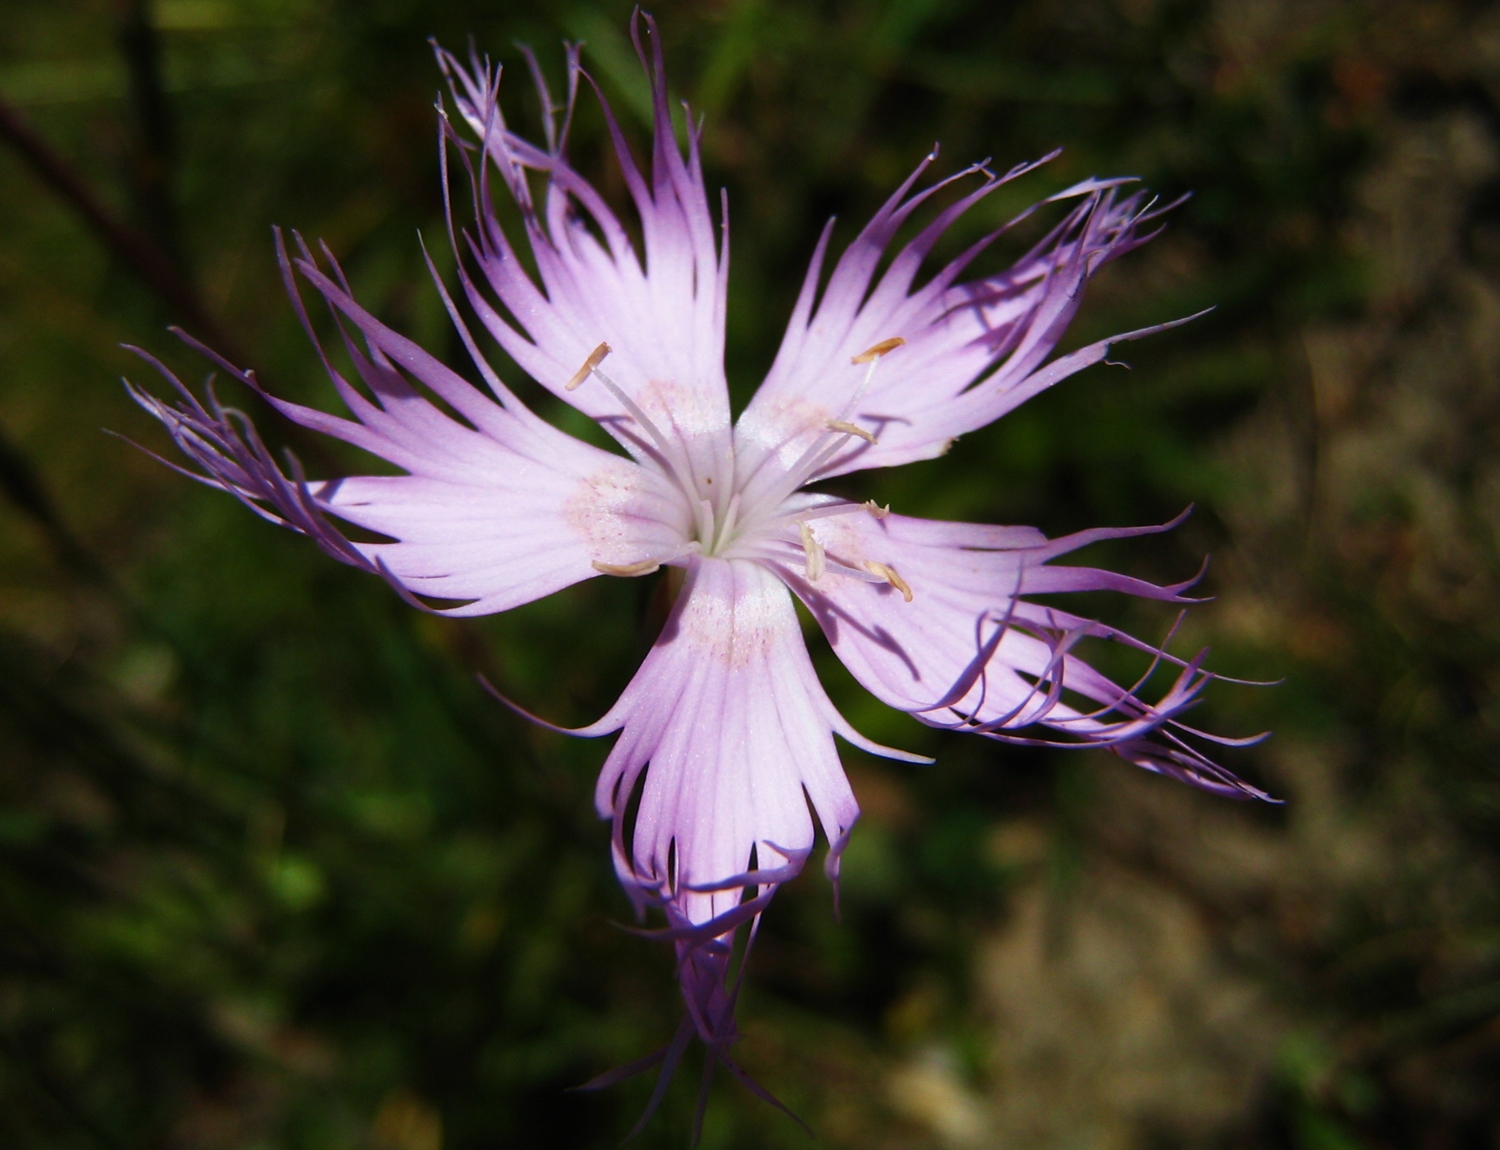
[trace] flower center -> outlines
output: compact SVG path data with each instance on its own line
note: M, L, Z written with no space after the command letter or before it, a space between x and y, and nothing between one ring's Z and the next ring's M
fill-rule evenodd
M624 565L593 561L594 568L604 574L629 577L650 574L663 565L697 554L708 557L786 560L788 548L801 551L806 579L816 584L829 568L829 559L808 523L819 518L865 511L882 518L890 511L868 503L794 501L790 499L818 474L856 437L874 446L878 441L873 433L850 420L869 391L881 358L906 342L899 336L882 341L851 359L853 365L869 364L863 380L835 419L828 420L807 445L801 456L747 506L740 491L711 491L713 476L705 476L700 485L680 444L663 432L635 400L600 367L612 350L606 342L598 345L564 387L571 392L592 377L609 391L652 442L661 462L685 499L692 525L690 536L680 547ZM910 602L913 592L890 565L866 560L859 569L834 562L839 572L870 581L890 583Z

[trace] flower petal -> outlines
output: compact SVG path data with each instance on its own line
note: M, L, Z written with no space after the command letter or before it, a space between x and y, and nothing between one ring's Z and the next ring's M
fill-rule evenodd
M499 404L363 310L341 286L318 268L305 249L300 271L364 337L363 348L345 333L345 345L367 395L323 356L324 364L355 420L266 396L291 421L356 445L406 470L406 475L356 477L312 483L284 473L243 414L221 406L211 394L205 407L163 366L146 356L179 393L174 406L132 387L136 401L165 424L179 446L211 482L239 497L265 518L309 535L334 558L385 576L406 593L470 601L443 613L473 615L506 610L600 573L595 563L626 565L649 559L666 561L681 551L689 523L681 498L658 472L579 441L538 419L506 391ZM329 521L328 513L390 538L388 542L352 542ZM413 379L463 417L455 418L417 389ZM252 387L255 379L200 348ZM311 336L312 328L293 290L293 298Z
M834 732L889 757L927 761L869 743L856 734L834 708L814 673L786 586L766 568L752 561L691 558L685 583L659 639L617 703L598 723L578 733L593 735L622 731L595 787L598 811L613 820L617 874L640 910L655 905L666 910L671 937L706 946L756 915L779 883L797 874L814 843L809 801L831 845L826 870L836 878L839 856L859 811L834 747Z
M673 942L686 1014L711 1055L766 1100L776 1102L746 1077L727 1052L737 1038L733 1007L757 922L781 883L799 874L815 840L809 801L830 843L827 871L836 881L839 855L860 812L833 745L835 732L881 754L916 759L862 740L837 713L816 678L786 586L766 568L752 561L693 557L687 564L686 580L661 635L615 706L600 721L575 733L594 736L621 731L597 781L596 804L601 816L612 819L616 873L639 912L655 906L665 914L666 926L649 932ZM679 1040L667 1052L653 1107L681 1051ZM737 935L743 938L738 967L733 963Z
M1094 541L1162 531L1174 526L1096 530L1049 541L1038 532L860 513L815 519L808 524L827 556L826 572L813 584L788 540L780 571L819 622L840 657L862 684L884 701L932 725L968 730L1012 742L1049 742L1107 747L1143 767L1172 774L1198 786L1246 797L1265 797L1181 742L1180 718L1212 675L1112 628L1024 598L1061 591L1108 590L1182 604L1188 583L1164 587L1099 569L1049 566L1051 560ZM1181 669L1176 682L1154 703L1106 678L1071 651L1084 636L1125 642ZM912 593L909 602L891 579L864 580L852 572L893 571ZM1052 732L1044 739L1014 733L1035 724Z
M527 273L500 222L489 189L487 163L474 179L480 226L466 242L498 307L465 275L467 296L493 336L534 380L597 420L640 458L658 453L652 438L628 404L595 379L568 386L595 349L606 343L613 352L601 370L670 439L696 478L711 476L725 490L732 478L728 433L730 417L723 359L728 240L718 249L701 170L698 131L689 115L688 156L679 152L672 125L659 39L648 16L654 54L649 62L641 46L639 16L632 32L652 85L655 126L650 182L637 166L607 103L600 98L627 188L639 217L644 245L644 266L624 227L595 189L568 164L564 154L566 138L548 123L548 147L538 147L509 130L498 105L499 71L475 59L466 67L446 51L437 51L459 112L518 205L537 278ZM576 47L569 52L567 119L571 117L580 71ZM528 171L543 173L546 191L538 205L527 182ZM544 109L555 107L536 69Z
M1045 201L1080 200L1040 245L1005 273L961 284L955 282L965 267L999 235L1042 205L1033 207L947 265L919 288L912 288L920 266L942 233L978 200L1035 165L1022 165L998 180L988 175L979 187L948 208L897 254L877 282L875 268L901 225L928 196L949 182L984 169L975 167L912 195L910 190L933 156L929 156L842 255L814 308L828 233L818 247L775 363L735 429L741 482L752 491L798 460L833 421L856 425L879 442L853 437L809 479L938 456L956 436L985 425L1059 380L1106 357L1109 339L1047 363L1081 302L1084 286L1102 265L1150 239L1140 228L1162 212L1141 193L1118 198L1120 180L1084 182ZM1139 338L1171 324L1115 336L1113 341Z
M832 733L847 730L815 676L786 587L758 563L695 557L688 562L687 580L663 632L619 701L588 733L622 732L602 771L595 795L600 814L615 821L620 877L641 907L667 898L688 925L699 926L739 907L753 856L766 874L799 862L814 845L809 798L830 842L839 845L859 813L836 753ZM638 788L639 802L628 844L626 817Z

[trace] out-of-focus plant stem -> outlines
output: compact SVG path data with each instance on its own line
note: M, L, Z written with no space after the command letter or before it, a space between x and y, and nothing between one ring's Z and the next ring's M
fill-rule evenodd
M173 184L176 153L176 133L171 107L163 84L160 36L151 18L151 0L120 0L119 48L127 69L134 122L128 169L128 176L140 224L180 272L187 266L181 243Z
M195 286L182 274L169 254L157 243L116 218L75 170L26 123L16 110L0 100L0 134L50 191L74 210L98 240L174 311L181 316L184 326L233 361L243 362L231 339L206 309Z
M0 424L0 488L15 506L37 524L62 563L70 570L91 582L114 588L114 582L100 563L79 541L60 516L35 467L30 460L11 440L4 427Z

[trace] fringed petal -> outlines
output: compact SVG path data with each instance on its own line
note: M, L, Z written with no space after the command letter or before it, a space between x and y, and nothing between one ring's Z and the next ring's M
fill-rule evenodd
M469 167L479 217L476 233L457 243L461 257L471 255L490 294L465 275L466 294L492 335L532 378L601 423L640 459L661 454L632 405L666 433L679 466L696 480L711 477L726 491L731 480L728 391L722 367L728 238L718 245L700 165L697 130L689 114L688 155L679 151L672 124L659 39L652 18L638 14L631 27L638 53L651 81L655 124L650 175L641 173L607 103L600 97L622 173L641 224L644 262L605 200L566 162L565 135L548 128L546 148L530 143L509 128L498 106L499 70L475 58L466 65L440 48L437 53L461 119L480 143L483 159L477 172ZM524 267L497 215L487 174L497 170L520 211L536 279ZM603 370L631 404L597 381L574 379L581 366L602 343L612 350ZM568 53L568 119L582 73L576 47ZM542 174L545 189L537 202L527 181L529 171ZM538 69L534 69L544 109L556 109ZM649 58L641 39L642 21L652 40Z
M831 846L827 871L836 878L838 854L860 812L836 754L833 733L848 730L819 684L805 647L789 593L775 575L756 562L695 558L688 562L686 581L660 637L615 707L586 733L621 732L597 782L596 800L601 816L612 819L615 863L619 878L640 912L661 911L665 925L644 932L673 942L686 1012L712 1057L724 1061L735 1037L733 1010L743 958L735 961L737 931L743 953L759 917L780 885L799 873L814 844L813 810Z
M338 560L381 575L410 596L463 601L443 613L472 616L506 610L601 573L597 564L621 566L680 553L689 524L681 501L657 472L583 443L539 420L507 392L498 403L362 309L345 290L337 264L326 274L304 247L297 267L345 322L340 327L360 388L323 355L323 363L354 419L340 417L265 395L291 421L358 446L407 471L403 476L364 476L311 482L277 463L244 413L220 405L211 390L205 406L161 364L147 356L179 395L174 405L131 386L132 397L163 424L203 478L233 493L263 517L307 535ZM352 541L330 521L330 515L388 538L381 542ZM311 337L314 331L292 285L290 262L282 251L289 289ZM255 378L199 347L238 378L259 391Z
M1028 596L1064 591L1110 590L1172 603L1188 604L1188 582L1167 587L1093 568L1052 566L1050 561L1093 541L1164 531L1172 526L1092 531L1049 541L1028 530L925 521L898 515L858 513L816 519L806 524L826 554L824 570L815 581L789 538L783 546L782 575L808 606L846 666L874 695L931 725L969 731L1011 743L1102 746L1147 769L1237 797L1267 798L1185 743L1182 718L1212 676L1201 669L1201 656L1187 662L1106 625L1028 600ZM1164 664L1177 678L1154 702L1146 700L1143 682L1127 688L1112 682L1073 652L1084 637L1124 642L1152 656L1151 671ZM871 570L892 572L899 581L856 577Z
M941 234L979 199L1037 165L1022 165L998 179L979 165L913 195L911 189L935 153L892 196L842 256L819 297L818 286L827 239L825 231L773 368L736 427L736 454L746 498L801 456L834 419L861 427L875 442L853 438L819 467L815 479L938 456L959 435L985 425L1059 380L1105 357L1111 342L1138 338L1172 324L1126 333L1048 362L1081 303L1085 284L1103 265L1151 238L1142 229L1164 211L1142 193L1120 195L1121 180L1088 180L1046 201L1077 200L1060 226L1005 274L957 284L963 269L990 243L1035 207L969 249L918 288L913 286L920 266ZM947 182L979 174L980 186L943 212L896 255L878 281L874 272L900 226L925 199ZM876 364L867 354L883 347Z
M741 905L744 872L756 870L764 877L811 849L813 837L809 798L830 843L839 841L859 813L838 760L833 734L846 728L817 680L786 588L772 572L755 562L697 558L688 560L686 583L657 642L614 708L590 732L622 731L602 771L595 794L600 814L614 820L622 880L646 906L667 890L687 923L700 924ZM633 828L625 819L638 792Z

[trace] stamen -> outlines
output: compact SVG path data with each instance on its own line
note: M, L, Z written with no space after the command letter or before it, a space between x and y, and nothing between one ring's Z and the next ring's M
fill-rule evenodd
M817 519L835 516L853 514L866 509L864 505L847 502L837 502L793 512L777 518L787 520L800 519L810 522Z
M694 490L690 466L681 461L671 442L633 399L598 366L612 350L607 343L600 343L566 387L570 390L592 375L619 401L626 411L647 433L654 442L664 461L684 492Z
M583 365L571 378L565 386L565 391L572 391L582 384L598 366L612 351L607 342L601 342L590 354Z
M905 339L898 336L881 341L852 358L851 363L856 365L871 362L885 355L906 343Z
M878 520L882 520L888 517L891 513L889 502L884 508L877 505L872 498L860 506Z
M905 343L901 337L893 337L875 345L851 360L852 364L868 363L869 367L861 384L832 422L841 424L853 415L858 405L869 392L881 357Z
M611 351L607 343L601 343L590 355L583 366L569 385L569 390L593 374L652 438L667 460L671 463L673 454L669 440L639 406L615 381L597 366Z
M889 584L901 593L905 602L910 603L913 599L913 593L909 585L888 565L871 560L867 560L864 565L866 569Z
M699 537L703 545L712 551L716 542L715 521L715 516L712 502L707 499L702 499L697 502L697 521Z
M835 418L824 424L824 433L814 437L794 464L786 471L782 482L763 495L750 514L757 517L766 509L779 505L785 498L808 482L848 444L848 435L857 435L874 443L875 437L847 421L870 391L880 358L906 342L902 337L893 337L875 345L851 360L853 364L868 363L868 368L861 383ZM847 437L825 443L825 435L830 432Z
M829 430L859 437L873 445L879 443L874 434L854 424L838 420L831 420L826 425Z
M726 546L731 537L737 521L741 498L740 493L735 493L730 500L718 530L718 536L715 542L715 551L720 551Z
M603 574L621 577L633 577L646 575L656 572L661 566L660 561L650 558L633 563L617 565L605 563L596 560L592 562L593 568Z
M623 564L612 564L594 560L591 565L597 571L603 574L620 577L635 577L654 573L664 564L670 563L687 555L700 554L703 549L698 541L691 541L662 555L650 556L636 562Z
M805 555L805 572L809 583L817 583L822 577L825 567L825 550L815 537L806 522L799 521L797 525Z

